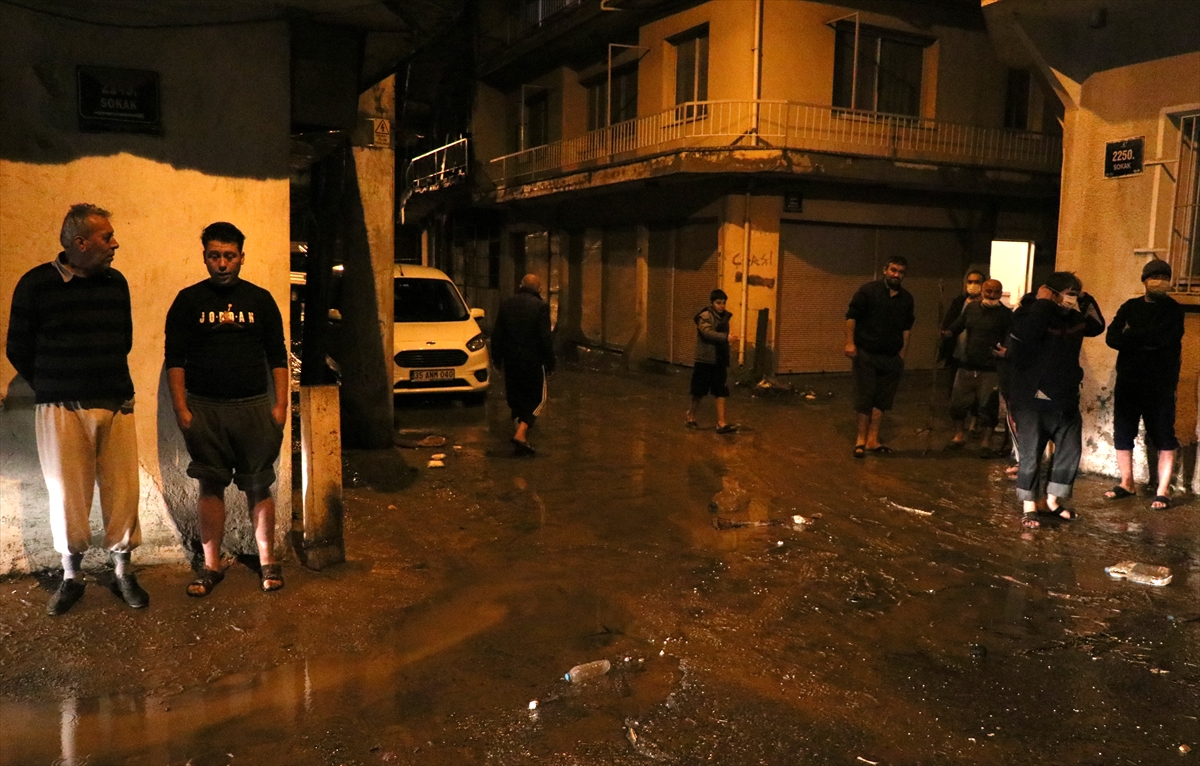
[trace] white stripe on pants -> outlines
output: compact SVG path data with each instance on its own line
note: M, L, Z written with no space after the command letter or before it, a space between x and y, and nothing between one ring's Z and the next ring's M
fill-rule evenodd
M87 552L91 542L89 518L95 486L99 484L104 535L103 548L121 553L137 547L141 538L138 520L139 482L135 421L132 411L125 413L100 408L85 409L73 403L37 404L35 411L35 428L39 456L49 496L49 514L55 550L62 554Z

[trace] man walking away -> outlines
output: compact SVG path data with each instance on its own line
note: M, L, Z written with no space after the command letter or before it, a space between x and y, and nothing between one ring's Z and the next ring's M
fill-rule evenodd
M86 585L80 567L91 540L89 517L95 486L99 486L104 531L103 546L110 552L115 568L114 588L133 609L148 606L149 598L131 570L130 555L141 539L138 515L139 475L133 403L134 391L127 358L132 346L132 314L129 287L123 275L111 266L118 246L108 211L83 202L70 207L59 234L63 251L52 261L33 268L18 281L13 295L6 350L8 359L35 392L35 430L39 456L48 491L50 521L55 550L62 555L63 581L47 605L49 615L62 615L82 597Z
M965 445L965 424L967 416L973 408L977 411L984 433L981 448L981 457L992 457L996 455L990 444L999 415L999 379L997 363L1001 348L1009 333L1012 311L1001 303L1003 285L997 280L986 280L983 285L981 301L967 303L959 316L944 333L944 337L952 339L962 334L965 339L964 352L955 376L951 397L950 412L956 432L946 449L962 449Z
M697 337L694 358L694 364L690 387L691 403L686 415L687 428L698 428L695 415L703 397L710 393L715 397L717 417L717 433L723 434L736 432L736 427L726 421L726 401L729 395L727 383L727 372L730 361L730 345L737 339L729 333L729 324L732 314L725 310L728 296L722 289L714 289L710 294L710 304L695 315L694 320L697 327Z
M495 321L491 341L492 362L504 375L507 402L516 425L515 433L511 440L518 455L534 455L535 451L528 442L528 433L543 409L547 396L547 380L556 367L552 341L549 305L540 296L540 278L534 274L525 274L516 294L502 301Z
M898 388L911 329L915 319L915 304L912 295L901 286L908 266L904 256L892 256L884 267L882 279L861 286L851 300L846 315L845 355L851 359L855 385L855 410L857 414L857 436L853 454L855 458L863 458L866 452L883 453L891 452L890 448L879 442L879 430L883 412L891 409Z
M1095 337L1104 331L1105 321L1095 300L1083 291L1081 281L1072 272L1056 272L1039 288L1034 301L1024 301L1014 314L1006 354L1011 364L1010 404L1015 423L1020 457L1017 480L1017 494L1023 505L1022 525L1027 528L1039 528L1037 501L1039 470L1047 442L1053 441L1055 449L1046 492L1046 515L1062 521L1071 521L1077 514L1061 502L1070 497L1082 452L1082 437L1079 401L1083 372L1078 360L1084 337Z
M1121 481L1104 494L1109 500L1134 496L1132 453L1140 419L1144 422L1148 438L1158 451L1156 496L1151 504L1152 509L1164 510L1170 507L1170 485L1179 444L1175 434L1176 394L1180 370L1184 317L1183 308L1166 293L1170 290L1171 268L1167 262L1156 258L1146 264L1142 272L1145 295L1126 301L1118 310L1106 334L1106 344L1118 351L1114 400L1114 441Z
M204 562L202 573L187 587L188 596L205 597L225 578L219 560L226 516L225 491L232 480L245 494L251 513L260 563L260 587L265 593L284 587L281 568L274 556L275 502L270 488L276 479L274 464L279 455L290 396L288 361L280 312L270 292L239 277L245 259L243 233L230 223L220 222L207 226L200 236L208 278L179 292L167 315L165 358L174 411L192 460L186 473L199 481L199 519ZM273 399L268 393L268 367L274 387Z

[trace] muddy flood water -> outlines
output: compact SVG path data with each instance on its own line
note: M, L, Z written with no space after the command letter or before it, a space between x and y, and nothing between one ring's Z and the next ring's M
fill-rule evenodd
M43 614L55 581L45 576L0 581L0 765L388 764L392 766L702 764L1187 764L1200 757L1200 502L1189 494L1169 512L1149 511L1150 497L1105 501L1109 479L1083 476L1076 486L1077 520L1024 531L1005 461L940 449L950 436L944 412L929 434L929 377L911 373L883 436L897 451L854 460L848 379L793 378L802 395L755 398L739 388L729 403L738 434L716 435L710 399L698 430L685 429L686 370L629 373L594 358L557 374L545 416L531 435L537 457L513 457L507 409L498 387L483 407L435 401L399 405L396 420L402 441L442 434L446 446L346 454L346 564L317 574L287 561L285 590L260 595L254 572L235 560L212 597L188 599L184 566L140 567L152 604L135 613L105 589L105 573L91 573L85 598L61 619ZM1158 588L1110 578L1104 568L1126 559L1168 566L1174 582ZM562 677L573 665L608 659L609 673L578 685ZM443 452L445 468L426 468L431 454Z

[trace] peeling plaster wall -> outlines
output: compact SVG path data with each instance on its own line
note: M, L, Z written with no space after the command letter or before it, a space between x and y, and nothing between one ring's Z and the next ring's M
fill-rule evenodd
M173 418L162 365L165 315L178 290L206 277L198 234L210 222L230 219L246 233L244 278L270 290L286 316L289 261L289 42L286 24L276 23L142 30L81 25L2 4L0 8L0 71L0 103L0 336L6 335L13 287L24 272L56 256L61 221L69 205L86 200L110 209L119 247L114 265L130 283L134 318L134 348L129 360L135 386L143 540L134 562L180 561L188 556L186 543L199 537L195 513L196 482L185 475L187 456ZM44 487L33 438L31 393L6 359L0 359L0 396L6 397L0 416L0 574L57 566L60 557L51 548ZM76 121L75 68L81 64L153 70L160 75L163 136L79 132ZM255 551L244 499L231 491L226 546L231 552ZM291 514L290 434L284 434L284 458L278 465L278 539L284 540ZM93 507L93 531L99 532L99 510ZM86 562L93 565L103 558L94 550Z
M1148 257L1133 252L1148 245L1151 202L1155 172L1151 167L1139 175L1107 180L1104 175L1105 143L1144 135L1146 160L1156 158L1161 109L1200 101L1200 52L1098 72L1082 82L1079 107L1066 113L1060 225L1058 240L1057 268L1077 272L1087 292L1096 297L1106 318L1111 320L1122 302L1141 293L1140 272ZM1085 340L1081 361L1085 374L1082 403L1084 412L1084 455L1081 467L1087 471L1117 476L1111 419L1116 353L1100 338ZM1177 466L1181 484L1189 483L1195 452L1197 374L1200 369L1200 315L1189 313L1184 340L1184 358L1179 387L1176 429L1186 456ZM1159 198L1159 222L1156 247L1165 247L1165 230L1160 224L1169 217L1173 192ZM1140 448L1135 455L1141 480L1147 472ZM1173 145L1164 149L1174 157Z

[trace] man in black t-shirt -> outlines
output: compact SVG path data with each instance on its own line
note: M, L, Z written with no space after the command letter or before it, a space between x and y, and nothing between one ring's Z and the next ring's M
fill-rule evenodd
M857 414L857 437L853 453L856 458L864 457L866 452L885 453L892 450L879 442L879 429L883 412L891 409L898 387L910 332L915 319L915 305L912 295L901 286L907 267L907 260L901 256L892 256L883 271L883 278L863 285L854 295L846 313L845 355L851 359L855 385L855 410Z
M186 590L191 597L206 597L224 577L219 561L225 521L225 489L232 480L247 496L259 555L262 591L273 591L283 587L282 572L274 557L275 502L270 489L276 478L274 464L279 454L289 403L288 363L281 315L271 293L238 277L244 261L244 234L230 223L218 222L206 227L201 236L208 279L180 291L167 315L165 357L175 415L192 459L186 473L200 482L198 509L205 568ZM273 397L269 395L268 383L273 382Z

